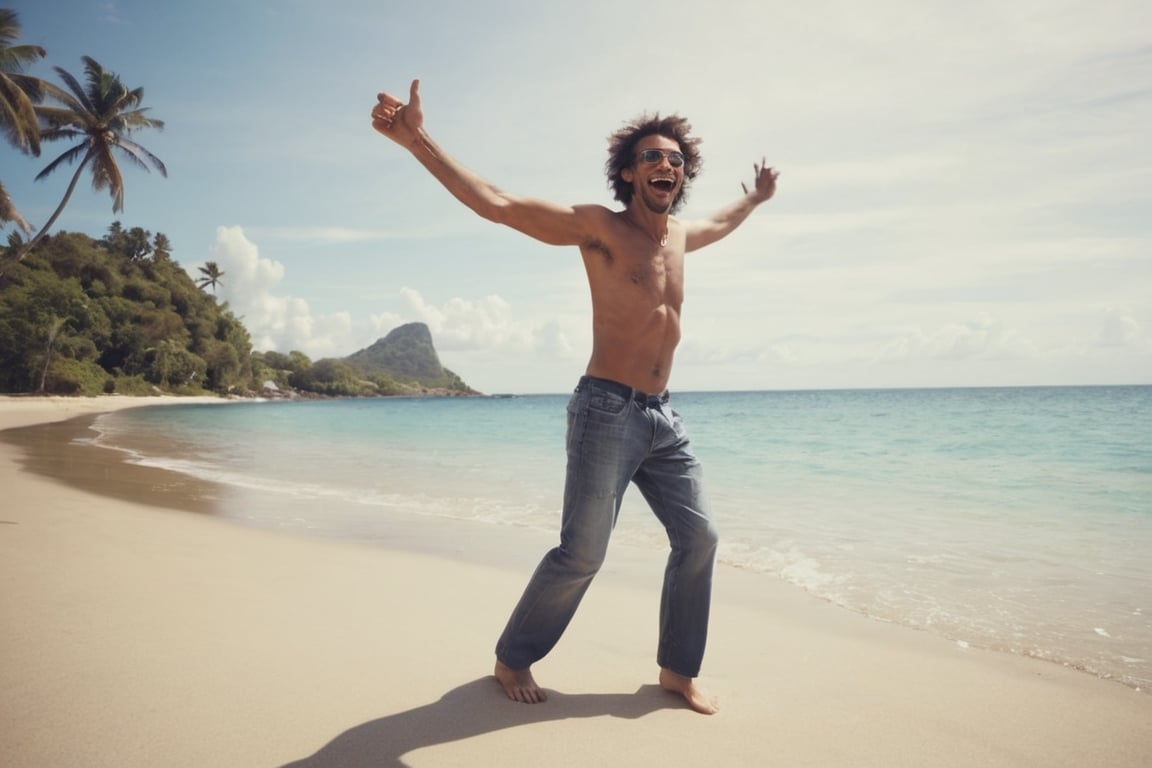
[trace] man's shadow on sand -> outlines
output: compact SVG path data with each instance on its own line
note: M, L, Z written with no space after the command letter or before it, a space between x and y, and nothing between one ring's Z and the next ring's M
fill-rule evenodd
M335 738L311 756L287 764L281 768L380 768L405 766L402 755L428 746L447 743L508 728L556 720L605 716L636 719L658 710L684 707L684 700L670 694L657 685L643 685L634 693L584 694L563 694L548 690L548 702L537 705L527 705L511 701L505 697L494 678L485 676L449 691L436 702L367 722L349 729Z

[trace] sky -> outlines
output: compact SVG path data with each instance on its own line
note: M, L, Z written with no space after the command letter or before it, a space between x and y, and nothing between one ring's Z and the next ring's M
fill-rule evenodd
M59 84L53 66L83 78L82 56L90 56L145 94L143 103L166 128L132 135L166 164L167 178L125 164L125 209L113 215L111 198L82 181L55 228L103 237L112 221L168 235L175 259L193 275L209 260L225 272L217 295L244 321L258 350L302 351L314 359L350 355L408 321L428 323L443 365L487 393L567 392L583 372L590 352L590 301L578 250L548 246L477 217L444 191L412 156L371 129L369 113L380 90L406 98L410 81L420 77L427 132L447 153L504 190L566 204L597 203L616 208L603 173L608 135L640 113L678 113L690 119L705 159L680 218L701 218L734 201L762 158L781 172L777 194L727 239L687 256L683 328L671 388L704 391L1152 383L1152 5L1143 0L837 0L712 2L393 0L0 0L19 14L22 42L42 45L49 56L31 72ZM39 159L0 145L0 176L24 218L40 226L63 198L73 167L33 180L67 145L46 143Z

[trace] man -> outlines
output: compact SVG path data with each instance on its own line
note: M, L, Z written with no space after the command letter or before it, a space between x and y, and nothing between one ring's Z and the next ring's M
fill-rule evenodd
M661 602L658 659L661 687L683 696L693 710L712 715L717 707L695 682L704 653L717 533L701 488L701 471L666 389L680 332L684 256L729 234L775 192L777 171L754 163L755 183L739 200L709 218L685 223L671 216L683 201L688 183L699 171L698 139L689 137L690 126L682 117L643 118L620 130L610 140L609 179L623 212L596 205L567 206L506 193L459 164L436 145L424 130L419 81L412 81L408 103L382 92L372 112L372 127L411 152L448 191L479 216L513 228L549 245L578 246L586 269L593 307L593 347L589 364L568 405L567 464L560 543L542 559L497 644L495 676L509 698L522 703L542 703L547 697L531 674L531 665L546 655L562 635L603 559L624 491L634 481L666 529L671 545Z

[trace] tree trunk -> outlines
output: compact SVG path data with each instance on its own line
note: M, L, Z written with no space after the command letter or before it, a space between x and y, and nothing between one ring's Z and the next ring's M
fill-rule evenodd
M52 356L52 348L60 330L66 321L66 319L53 317L49 331L48 338L48 342L46 347L45 360L40 379L38 393L43 394L45 390L47 373L49 369Z
M62 213L74 191L82 173L92 156L92 152L90 149L80 164L72 178L64 197L43 228L25 244L17 249L14 263L19 263L44 236ZM5 274L1 265L0 265L0 278Z

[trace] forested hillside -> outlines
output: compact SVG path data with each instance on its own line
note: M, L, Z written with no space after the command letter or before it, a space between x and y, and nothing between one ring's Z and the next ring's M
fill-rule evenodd
M430 386L462 390L468 390L467 386L451 371L443 367L434 346L430 331L426 323L414 322L396 328L370 346L344 358L346 362L367 375L381 374L407 381L418 381Z
M394 350L393 365L362 366L339 359L311 360L301 352L253 352L249 333L239 318L211 292L228 277L217 269L200 271L206 275L197 283L172 257L172 245L164 235L137 228L126 230L117 221L100 241L83 234L65 232L45 237L18 263L0 253L0 391L9 393L98 394L200 393L353 396L424 394L476 394L453 373L440 367L428 334L426 345ZM437 366L428 370L428 350Z
M171 256L167 238L137 228L126 232L116 222L103 240L95 241L83 234L63 233L46 237L19 263L8 263L0 280L0 390L7 392L41 392L67 394L145 393L157 388L167 391L228 391L247 387L252 378L251 345L247 330L229 310L203 291Z

